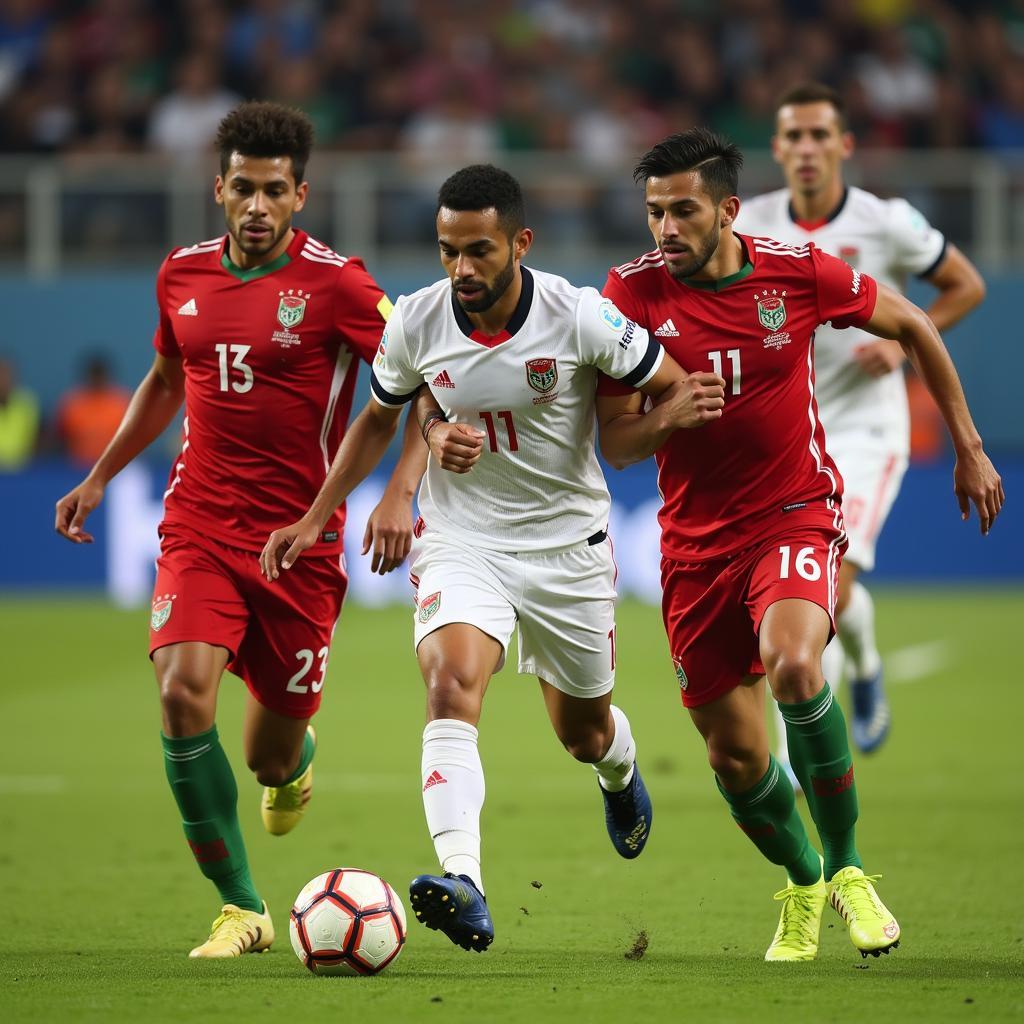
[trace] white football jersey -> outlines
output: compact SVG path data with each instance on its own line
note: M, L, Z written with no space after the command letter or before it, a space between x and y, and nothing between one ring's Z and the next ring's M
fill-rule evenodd
M811 241L822 250L840 258L880 282L902 293L908 273L925 277L940 265L947 246L943 235L903 198L883 199L861 189L849 187L836 213L825 223L809 231L795 221L787 188L743 201L736 227L741 234L765 235L788 244L804 244ZM909 448L909 416L902 368L879 378L873 378L862 371L852 356L856 348L874 340L873 336L854 328L838 330L824 324L815 334L815 391L822 421L828 438L854 433L904 453Z
M663 360L662 346L593 288L577 288L558 276L522 268L522 296L505 330L492 337L477 331L457 301L447 278L397 301L373 366L372 393L380 404L394 407L410 400L425 381L450 421L466 423L484 432L482 457L468 474L452 474L430 459L419 493L419 510L429 527L472 544L499 551L540 551L577 545L606 528L611 501L594 451L597 370L634 387L647 382Z

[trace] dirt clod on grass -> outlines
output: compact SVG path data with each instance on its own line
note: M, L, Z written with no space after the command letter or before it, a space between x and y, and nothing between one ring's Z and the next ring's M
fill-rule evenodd
M635 961L642 959L648 949L649 943L649 938L646 930L641 929L638 933L631 948L624 954L625 959Z

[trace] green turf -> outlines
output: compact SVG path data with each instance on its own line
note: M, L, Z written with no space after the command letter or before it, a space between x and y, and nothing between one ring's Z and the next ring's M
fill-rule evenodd
M145 656L146 612L121 613L96 600L0 602L5 641L0 686L0 908L0 1016L6 1021L371 1021L563 1021L853 1021L999 1021L1024 1017L1020 723L1023 706L1017 645L1024 619L1024 592L881 593L878 601L882 644L888 653L939 639L945 648L910 652L921 678L891 686L895 733L882 753L857 765L862 809L860 846L867 870L885 873L879 889L904 926L904 943L891 957L861 961L838 918L828 909L817 963L767 966L760 960L777 922L772 894L783 882L736 828L715 789L698 738L681 710L656 611L627 603L619 615L619 702L630 715L656 811L652 842L636 863L615 857L604 832L601 803L591 771L572 762L552 738L535 683L506 671L492 684L480 732L488 786L483 828L486 877L498 938L484 955L469 954L415 925L399 961L378 979L319 979L306 974L292 954L286 934L287 909L302 883L328 867L349 864L377 870L403 893L409 877L435 866L422 818L418 779L423 698L410 647L409 612L347 609L337 636L321 717L316 791L307 822L285 839L266 836L258 823L258 788L242 764L239 745L242 686L230 679L223 690L218 724L238 776L242 813L255 877L274 913L279 935L272 953L230 962L189 962L184 953L202 937L217 909L215 893L192 864L162 771L155 689ZM650 942L642 959L625 958L642 932Z

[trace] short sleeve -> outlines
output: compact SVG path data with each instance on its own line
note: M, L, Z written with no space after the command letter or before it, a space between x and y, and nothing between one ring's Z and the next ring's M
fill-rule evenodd
M890 217L889 226L889 243L892 269L899 273L910 273L926 278L937 269L945 256L947 243L942 233L933 227L919 211L904 199L896 198L888 201Z
M603 289L602 294L613 302L617 308L623 312L631 319L641 324L645 324L643 309L620 275L619 275L614 268L610 270Z
M166 275L170 257L166 257L158 272L156 283L156 294L158 306L158 320L153 339L153 347L161 355L167 358L181 358L182 354L174 333L173 326L168 314L166 298Z
M371 392L377 403L390 408L399 407L411 400L424 381L422 375L413 368L405 333L401 311L402 304L400 299L388 319L387 325L377 347L371 370Z
M359 258L349 257L338 275L338 287L335 298L334 311L334 327L344 342L354 353L368 363L375 358L384 328L392 311L392 305L387 296L368 272Z
M621 312L612 300L603 296L594 289L586 288L581 290L577 311L577 326L582 363L596 366L605 375L633 388L641 386L655 373L664 356L663 348L645 329Z
M837 329L862 326L873 316L877 293L877 285L874 279L853 268L844 261L828 254L811 245L809 249L816 278L816 291L820 323L830 322Z

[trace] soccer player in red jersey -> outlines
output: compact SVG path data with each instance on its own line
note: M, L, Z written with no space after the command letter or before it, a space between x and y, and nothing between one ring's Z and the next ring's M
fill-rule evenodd
M853 944L865 954L886 952L899 942L900 929L863 872L853 836L859 808L844 717L821 673L821 654L832 633L839 564L846 544L841 510L842 480L826 448L814 397L813 336L819 323L856 327L901 343L941 408L957 454L953 486L964 519L973 501L986 534L1004 501L1001 480L985 454L950 359L929 317L906 299L810 244L796 247L734 233L740 150L703 128L665 138L640 160L634 177L645 184L648 223L658 248L610 272L604 292L626 315L651 331L687 372L714 370L726 380L724 414L697 434L673 432L642 410L641 397L603 381L598 404L602 451L619 467L655 454L664 502L661 512L663 613L684 705L706 743L710 765L735 820L766 858L788 871L780 923L766 960L810 960L816 956L821 915L827 899L847 922ZM765 675L784 715L792 760L824 849L823 864L797 813L793 788L770 753L765 720Z
M347 424L360 359L373 360L391 305L357 258L342 257L291 224L308 197L304 171L312 144L312 126L304 113L271 103L244 103L225 117L219 128L220 173L214 195L226 213L227 235L171 252L156 278L159 313L153 365L134 395L117 433L88 476L56 505L56 530L73 543L91 543L84 521L102 499L107 482L168 426L185 400L184 441L168 480L151 620L150 651L160 691L166 773L199 868L216 885L224 905L208 940L190 956L223 958L268 948L275 935L270 915L251 878L237 814L237 786L215 727L217 692L225 668L242 677L249 689L243 737L247 764L265 788L261 812L268 831L281 835L296 825L310 796L315 736L309 722L319 706L333 630L344 598L343 507L329 518L309 555L286 580L271 588L258 570L259 539L283 518L300 516L319 490ZM414 422L398 466L366 529L364 552L372 546L375 571L390 570L402 561L411 543L411 500L426 462L426 449Z

